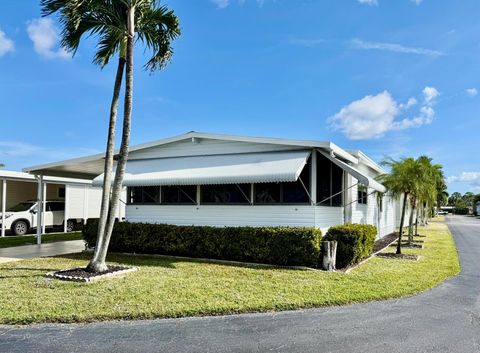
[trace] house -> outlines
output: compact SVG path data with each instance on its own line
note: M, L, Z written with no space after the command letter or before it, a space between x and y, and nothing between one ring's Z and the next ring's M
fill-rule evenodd
M345 150L328 141L298 140L241 136L193 132L131 147L124 182L126 189L126 220L132 222L166 223L179 225L316 227L325 231L331 226L350 222L377 225L380 237L395 231L396 222L396 203L386 192L385 187L373 179L385 171L361 151ZM101 186L103 178L103 156L102 154L26 168L24 171L34 175L55 176L93 180L93 185Z
M100 204L102 189L98 187L92 187L92 180L77 178L70 178L50 176L37 177L30 174L14 171L0 170L0 194L1 206L0 211L3 216L12 207L20 203L30 200L40 200L45 205L45 200L53 200L62 201L65 205L62 219L64 232L67 232L67 222L63 222L63 219L71 220L75 223L81 223L85 221L89 218L99 218ZM37 219L36 215L32 215L32 219L26 220L29 228L33 228L37 227ZM0 222L1 236L5 236L9 229L6 229L5 222ZM49 224L48 220L38 228L38 232L45 233L45 223ZM119 216L123 218L124 212L124 206L119 209Z

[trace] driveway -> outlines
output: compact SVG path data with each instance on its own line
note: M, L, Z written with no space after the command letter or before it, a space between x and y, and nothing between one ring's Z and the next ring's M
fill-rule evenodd
M85 244L83 240L73 240L71 241L63 241L50 243L46 243L39 245L27 245L5 248L0 248L0 263L5 262L16 261L24 259L39 257L62 255L65 254L80 252L85 249Z
M0 327L0 352L9 352L208 352L380 352L385 353L404 352L457 352L461 353L480 352L480 220L457 216L447 219L455 238L462 262L462 274L432 290L414 297L380 302L329 308L266 314L239 315L218 317L123 322L111 322L83 325L39 325L22 328Z

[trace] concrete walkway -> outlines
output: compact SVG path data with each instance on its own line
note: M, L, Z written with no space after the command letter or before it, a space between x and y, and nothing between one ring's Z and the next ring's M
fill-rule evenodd
M53 256L71 253L75 253L83 251L85 247L83 240L74 240L72 241L65 241L49 243L38 245L27 245L0 249L0 263L3 263L13 261L17 261L30 258Z
M345 352L366 353L442 353L447 352L480 353L480 220L457 216L449 219L449 226L455 238L462 264L462 273L430 291L408 298L337 307L276 313L237 315L215 317L97 323L66 325L51 324L22 327L0 326L0 352L60 352L159 352L178 353L271 352L294 353L322 352L341 353Z

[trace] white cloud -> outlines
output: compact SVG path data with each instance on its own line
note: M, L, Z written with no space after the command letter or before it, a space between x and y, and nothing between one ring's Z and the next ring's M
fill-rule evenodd
M364 4L371 6L375 5L376 7L378 4L378 0L357 0L359 3ZM416 5L420 5L423 1L424 0L409 0Z
M0 30L0 57L1 57L10 52L13 52L15 48L14 49L14 44L13 40L12 40L6 36L5 32L4 32Z
M292 38L294 39L290 39L289 43L293 45L301 46L309 48L315 48L326 42L326 40L324 39L308 39L296 38Z
M374 6L378 5L378 1L376 0L357 0L359 3L364 4L371 6L376 5Z
M473 97L474 97L478 94L478 90L475 88L469 88L464 91L466 92L468 96Z
M424 88L423 93L426 104L429 105L433 104L434 99L439 96L440 93L438 91L435 87L432 87L428 86Z
M48 18L40 18L28 22L27 31L29 37L33 42L35 51L41 56L50 59L56 58L65 59L71 58L71 55L63 48L58 48L60 38L58 29L54 24L52 20Z
M361 99L352 102L343 108L336 114L328 119L329 126L334 130L344 133L349 139L356 140L362 140L378 138L384 136L388 131L402 130L412 128L417 128L423 125L431 124L434 120L435 112L432 107L434 98L440 93L433 87L426 87L423 92L425 99L425 104L420 107L417 114L411 118L398 119L404 112L417 104L417 100L412 97L405 103L398 104L389 92L385 91L376 95L368 95Z
M217 8L222 9L227 8L235 0L209 0L217 6ZM264 5L265 0L256 0L256 2L260 8L261 7ZM246 2L246 0L237 0L237 3L241 6L243 6Z
M419 102L416 101L418 100L413 97L410 97L407 102L399 104L399 108L403 110L407 110L414 106Z
M447 182L450 183L457 182L461 182L468 183L473 186L480 186L480 172L464 172L459 175L455 176L450 176L447 178Z
M436 57L445 55L445 53L439 51L417 47L409 47L394 43L376 42L372 42L364 41L360 39L353 39L351 43L353 48L357 49L370 50L378 50L396 52L400 53L422 55Z

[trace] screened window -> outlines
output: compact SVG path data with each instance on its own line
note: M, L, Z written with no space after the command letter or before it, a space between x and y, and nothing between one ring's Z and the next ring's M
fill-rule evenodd
M127 190L128 195L127 202L129 204L158 204L160 201L160 186L143 186L141 187L129 187Z
M359 184L358 187L358 197L357 195L358 203L361 204L367 204L368 194L368 190L366 186Z
M343 194L344 171L321 154L317 153L317 202L323 206L332 206L337 207L342 206Z
M250 196L251 184L229 184L227 185L205 185L201 186L201 203L206 204L250 204Z
M192 204L196 204L196 196L197 186L161 186L162 198L162 204L182 204L187 205Z
M280 203L282 198L281 197L282 194L281 183L260 183L254 185L255 191L255 196L254 201L258 204L271 204Z
M260 204L298 203L302 204L309 203L310 199L307 192L310 188L310 165L307 163L301 174L299 179L295 182L267 183L259 183L254 185L254 204Z

